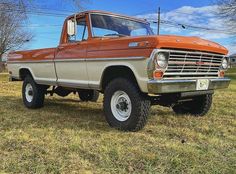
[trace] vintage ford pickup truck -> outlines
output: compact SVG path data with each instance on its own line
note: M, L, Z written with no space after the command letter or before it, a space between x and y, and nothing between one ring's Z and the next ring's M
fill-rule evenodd
M74 15L70 16L65 20L60 41L59 46L55 48L40 49L36 50L11 52L8 57L8 64L10 77L12 81L21 80L23 83L22 95L25 106L29 108L39 108L43 106L45 95L54 93L64 97L71 93L78 94L82 101L97 101L99 92L104 94L104 110L106 119L110 126L126 131L137 131L143 128L146 123L149 111L151 105L160 105L172 108L176 114L189 114L195 116L204 116L210 109L212 102L212 96L215 89L227 88L231 80L223 76L228 67L227 49L216 43L195 37L187 37L164 35L156 36L153 32L150 25L147 21L121 15L98 11L87 11Z

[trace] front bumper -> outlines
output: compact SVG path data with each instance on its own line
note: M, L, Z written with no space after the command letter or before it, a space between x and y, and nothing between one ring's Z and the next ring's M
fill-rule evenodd
M149 94L160 94L173 93L177 93L188 92L197 91L197 79L184 80L180 79L179 80L175 79L177 80L150 80L148 83L148 90ZM219 78L215 79L209 79L209 86L208 90L212 90L219 89L228 88L229 85L231 80L228 78Z

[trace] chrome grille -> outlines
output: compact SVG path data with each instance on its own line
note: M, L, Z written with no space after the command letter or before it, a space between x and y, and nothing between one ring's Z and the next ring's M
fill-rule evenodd
M169 54L169 60L168 67L165 73L164 74L164 78L203 78L207 77L216 78L218 77L218 73L221 65L222 60L224 56L223 55L207 53L205 52L196 52L176 51L170 51Z

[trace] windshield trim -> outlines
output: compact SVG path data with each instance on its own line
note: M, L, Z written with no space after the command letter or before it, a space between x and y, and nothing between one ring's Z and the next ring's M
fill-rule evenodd
M97 12L91 12L93 13L89 13L89 20L91 31L92 38L104 38L102 37L94 36L93 28L92 23L92 15L96 14L99 15L108 16L115 17L123 19L125 19L133 21L138 22L149 25L150 27L150 23L147 21L141 19L125 16L124 16L116 14L109 14Z

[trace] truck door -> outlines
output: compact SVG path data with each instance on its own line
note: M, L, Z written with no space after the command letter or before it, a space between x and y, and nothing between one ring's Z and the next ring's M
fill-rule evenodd
M67 42L67 43L60 44L57 50L55 57L55 65L57 76L57 84L60 86L70 87L81 88L88 88L88 77L86 67L86 56L87 46L88 32L88 28L86 22L86 18L85 16L77 19L77 30L76 35L72 37L68 37Z

